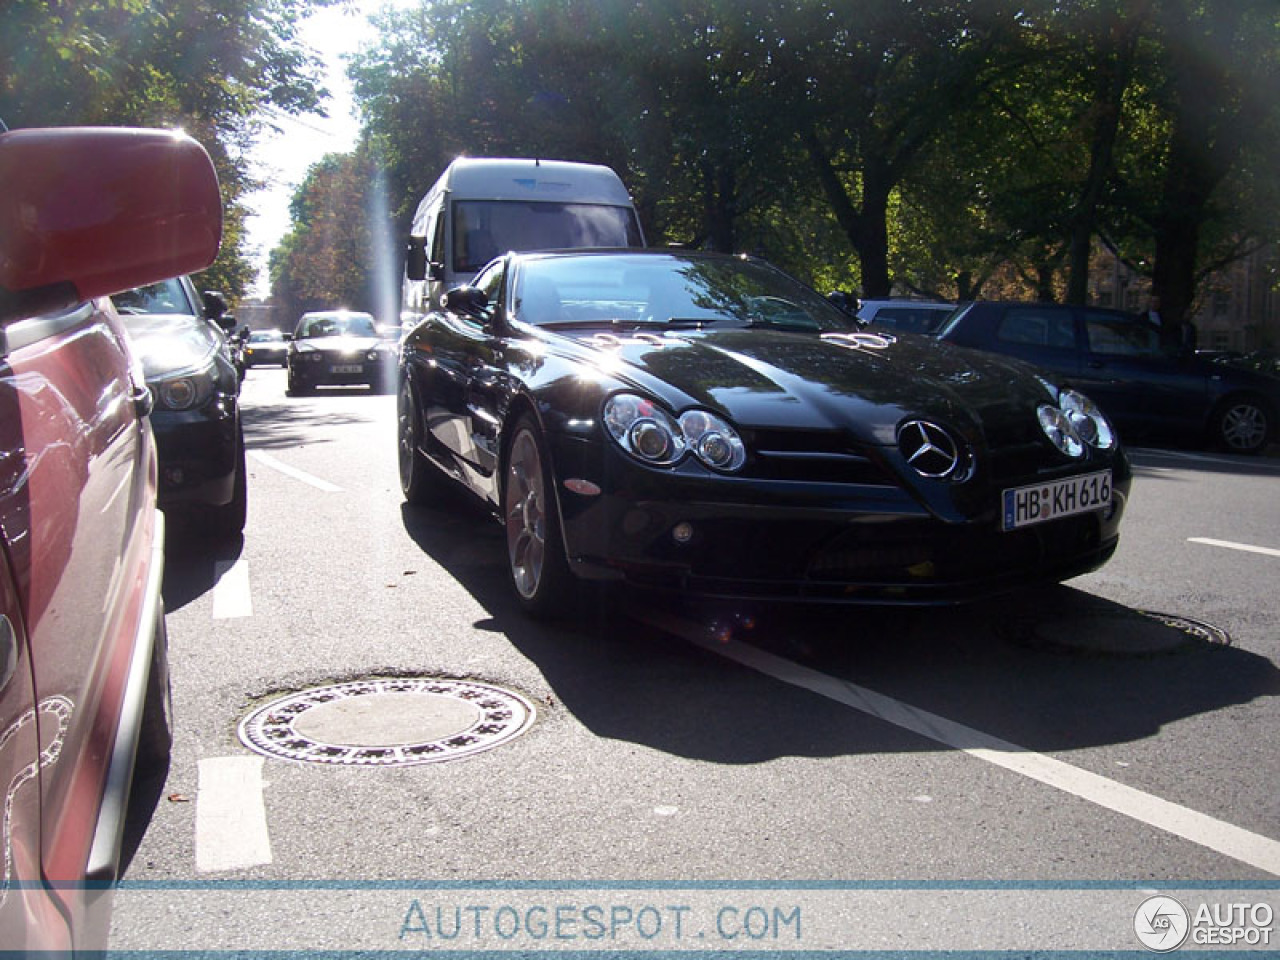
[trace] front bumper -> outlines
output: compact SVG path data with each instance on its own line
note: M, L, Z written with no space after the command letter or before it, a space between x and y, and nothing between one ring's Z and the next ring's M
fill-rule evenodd
M371 361L364 357L343 357L312 353L290 355L288 362L291 380L297 386L305 388L320 386L352 386L367 385L378 389L393 383L396 375L396 359L391 355Z
M1132 475L1123 455L1112 462L1114 493L1108 511L1075 515L1009 532L1000 530L999 489L990 493L988 505L963 522L942 521L901 486L764 480L712 476L692 464L668 470L648 469L608 446L563 436L551 440L566 547L572 569L582 578L623 580L633 585L709 598L783 600L884 604L944 604L976 600L1026 586L1064 580L1098 568L1114 554ZM602 491L594 496L572 492L563 481L584 478Z
M200 409L188 411L154 410L150 417L159 453L159 479L158 502L162 508L186 505L223 506L232 500L238 461L240 430L237 398L220 395Z
M261 365L285 365L287 360L287 351L282 348L271 349L253 348L246 348L243 353L244 362L246 367Z

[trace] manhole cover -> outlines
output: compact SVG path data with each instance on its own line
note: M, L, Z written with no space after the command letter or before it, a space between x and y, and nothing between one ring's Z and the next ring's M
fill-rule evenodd
M495 747L523 733L533 723L534 706L518 694L490 685L470 681L428 678L385 678L333 684L309 689L277 699L251 713L239 724L239 737L246 746L267 756L310 762L365 766L400 766L459 759Z
M1227 632L1210 624L1185 617L1143 610L1133 610L1122 614L1101 614L1094 612L1084 612L1078 615L1061 615L1026 621L1014 627L1014 634L1026 642L1059 649L1118 655L1140 656L1176 652L1200 645L1228 646L1231 642Z

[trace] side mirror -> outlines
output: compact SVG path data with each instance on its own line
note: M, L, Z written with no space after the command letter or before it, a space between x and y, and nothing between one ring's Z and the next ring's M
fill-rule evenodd
M429 271L428 275L430 280L436 282L442 282L446 279L445 274L445 268L443 263L433 261L429 265Z
M856 315L859 306L857 298L848 292L840 290L836 290L828 293L827 298L831 303L844 312L850 315Z
M486 293L478 288L467 286L462 286L449 291L444 296L442 302L445 310L481 319L486 319L489 301Z
M425 238L411 236L406 250L406 261L405 270L407 279L414 281L424 281L427 277L427 263L425 247Z
M224 296L219 291L207 290L202 292L203 305L206 318L222 325L222 318L227 315L229 307Z
M213 165L202 146L185 134L145 129L70 127L0 132L0 323L70 307L79 302L205 269L216 256L222 236L222 201Z

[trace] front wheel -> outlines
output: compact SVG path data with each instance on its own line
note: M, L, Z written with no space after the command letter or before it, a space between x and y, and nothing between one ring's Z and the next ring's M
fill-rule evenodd
M518 422L507 454L503 491L503 504L510 577L522 607L533 616L548 617L563 613L572 595L575 580L568 566L546 448L539 429L531 417L524 415Z
M425 505L431 498L431 486L434 481L433 468L421 451L421 420L412 385L406 376L400 383L397 402L398 422L398 463L400 484L403 496L412 505Z
M1250 455L1260 454L1267 444L1271 428L1271 419L1268 409L1260 400L1247 396L1232 397L1224 402L1215 415L1214 421L1213 438L1222 449L1228 452Z

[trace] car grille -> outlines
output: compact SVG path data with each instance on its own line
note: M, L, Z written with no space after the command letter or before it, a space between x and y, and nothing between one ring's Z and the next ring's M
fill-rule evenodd
M847 436L835 431L755 430L744 438L754 457L747 473L757 479L857 484L877 486L897 486L892 474L876 459L850 442Z

